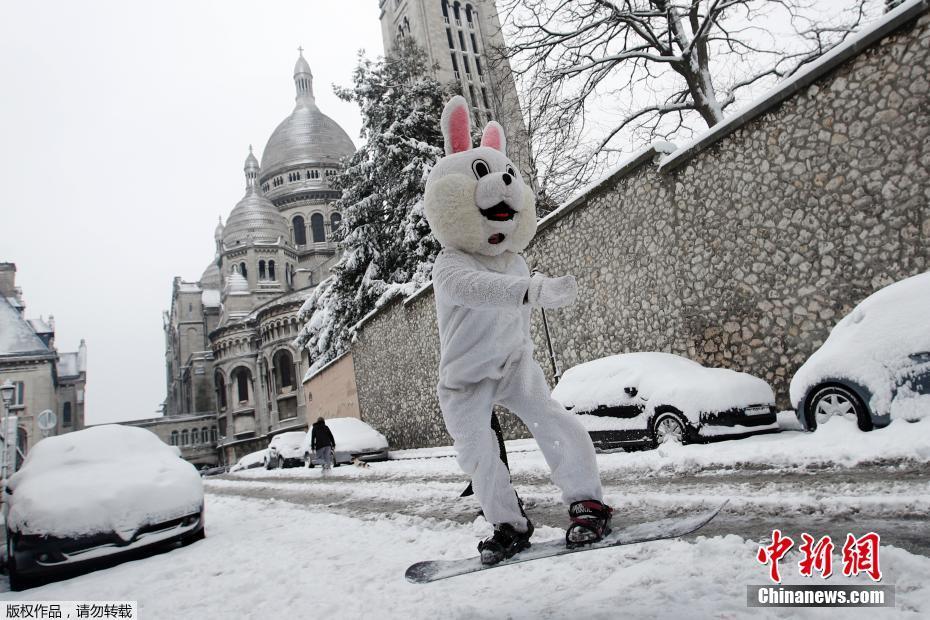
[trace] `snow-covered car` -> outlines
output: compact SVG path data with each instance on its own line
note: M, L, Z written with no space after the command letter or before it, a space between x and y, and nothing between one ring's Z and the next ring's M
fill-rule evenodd
M266 464L267 449L261 450L249 453L243 456L229 469L229 473L232 473L244 470L261 467Z
M188 543L204 538L204 495L202 481L194 466L178 457L177 452L147 429L116 425L104 425L43 439L30 450L20 470L8 480L5 511L8 567L11 588L18 590L50 577L93 568L96 562L111 561L141 549L174 542Z
M363 461L383 461L388 459L388 442L385 436L361 420L354 418L333 418L325 420L327 425L332 433L336 444L334 459L336 465L351 463L356 458ZM308 468L323 464L311 449L311 432L308 432L302 447L303 462Z
M870 295L837 323L824 343L796 372L790 384L790 397L800 423L811 432L835 414L855 420L863 431L886 425L896 418L914 421L930 416L930 271L892 284Z
M766 381L748 374L720 368L708 368L688 359L667 353L637 352L604 357L574 367L565 372L552 394L553 398L575 414L589 432L597 449L606 450L628 447L656 446L670 440L686 443L724 436L732 437L778 430L774 393Z
M305 431L291 431L274 436L269 444L265 458L265 465L266 469L282 468L299 466L303 464L303 452L302 448L305 438L309 434Z

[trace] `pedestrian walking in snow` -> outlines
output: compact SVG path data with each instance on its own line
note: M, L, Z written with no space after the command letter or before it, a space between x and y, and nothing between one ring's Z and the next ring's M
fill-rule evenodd
M334 460L335 440L328 426L326 425L323 417L319 417L316 422L312 425L311 432L311 449L315 451L317 457L322 463L323 473L328 472L332 467Z
M593 445L583 426L552 398L542 370L534 359L530 328L530 309L564 307L574 302L578 288L572 275L552 278L537 274L531 275L521 253L536 233L535 198L506 154L506 141L502 126L492 121L485 127L480 147L472 149L470 112L466 100L457 95L445 106L441 122L446 154L432 169L425 187L424 209L433 234L443 247L432 269L441 345L438 394L445 423L454 440L460 466L471 477L475 494L488 521L494 525L494 535L478 544L483 564L494 564L528 547L534 527L522 509L490 424L492 406L499 403L518 415L534 435L569 508L571 523L565 537L570 548L598 541L610 531L611 508L604 505Z

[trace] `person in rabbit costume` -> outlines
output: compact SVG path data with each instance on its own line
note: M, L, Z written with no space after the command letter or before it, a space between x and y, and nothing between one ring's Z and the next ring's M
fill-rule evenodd
M487 520L494 525L494 535L478 544L483 564L494 564L528 547L533 528L512 486L508 470L501 459L490 421L494 404L505 406L522 419L536 439L565 502L570 505L571 522L566 537L568 546L579 546L599 540L610 531L611 508L602 503L602 492L592 441L582 425L552 398L542 370L533 357L529 315L533 307L556 308L573 304L578 289L571 275L553 278L530 273L521 253L536 233L535 197L507 156L504 129L492 120L484 129L480 147L472 148L470 111L464 98L456 96L445 105L441 120L446 154L430 172L425 189L425 214L432 232L442 246L432 271L441 344L438 395L445 424L455 443L459 465L472 479L474 491Z

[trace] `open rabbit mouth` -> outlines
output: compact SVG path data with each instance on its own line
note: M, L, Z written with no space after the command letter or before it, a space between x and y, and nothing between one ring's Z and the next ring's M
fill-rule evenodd
M494 221L503 221L512 220L516 214L515 210L508 206L506 202L502 201L486 209L479 209L483 216L488 219Z
M496 233L488 238L488 244L496 245L504 241L505 235L501 233Z

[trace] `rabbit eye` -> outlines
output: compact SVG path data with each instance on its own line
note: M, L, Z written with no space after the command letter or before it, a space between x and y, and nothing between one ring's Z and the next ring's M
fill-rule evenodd
M490 170L486 162L482 160L478 159L472 163L472 166L475 176L479 179L489 174Z
M512 166L508 166L506 172L512 177L516 178L516 173Z

